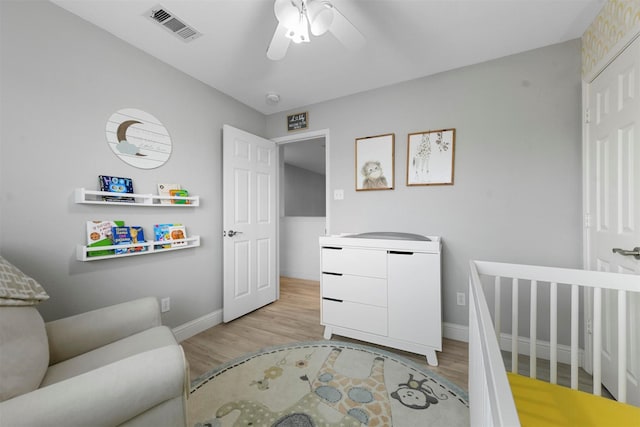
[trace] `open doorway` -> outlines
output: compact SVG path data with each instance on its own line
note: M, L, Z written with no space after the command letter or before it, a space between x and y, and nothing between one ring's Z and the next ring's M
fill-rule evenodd
M281 145L280 148L284 162L283 189L281 196L285 217L326 217L326 172L325 149L325 138L321 137L308 140L298 141Z
M325 234L327 226L327 179L326 150L327 140L325 135L317 135L311 138L301 135L301 139L294 139L280 142L280 186L279 209L280 213L279 242L279 258L280 276L308 280L319 281L320 277L318 237Z

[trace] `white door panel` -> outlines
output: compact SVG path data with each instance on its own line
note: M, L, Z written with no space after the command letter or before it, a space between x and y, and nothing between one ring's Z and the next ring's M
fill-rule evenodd
M587 169L586 186L588 227L587 236L587 250L588 266L593 269L629 274L640 274L640 260L612 252L614 248L632 250L640 245L640 38L636 40L588 86L588 108L591 113L591 122L587 124L587 142L586 149ZM617 398L619 380L617 375L618 353L618 291L604 291L602 297L602 383ZM640 296L629 293L626 300L626 316L627 402L640 406L640 350L640 329L639 324Z
M223 131L223 237L224 274L223 297L224 302L223 319L227 322L274 301L277 295L276 242L276 193L277 153L275 143L229 126L225 124Z

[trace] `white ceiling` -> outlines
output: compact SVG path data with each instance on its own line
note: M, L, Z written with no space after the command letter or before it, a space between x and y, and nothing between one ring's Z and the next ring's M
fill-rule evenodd
M500 57L581 37L603 5L603 0L332 0L335 6L357 27L367 40L366 46L356 51L349 51L330 33L312 39L310 44L291 45L285 59L271 62L265 55L277 23L273 10L273 0L50 0L159 59L265 114L280 112ZM186 44L145 17L144 12L159 4L204 35ZM269 92L277 92L282 99L276 106L266 105L265 95Z

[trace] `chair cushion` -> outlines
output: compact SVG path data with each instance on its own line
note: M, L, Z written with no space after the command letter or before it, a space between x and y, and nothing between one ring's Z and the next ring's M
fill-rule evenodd
M178 345L171 330L165 326L158 326L130 336L78 356L50 366L39 387L44 387L84 373L142 352L170 345Z
M0 402L37 389L46 373L49 360L48 342L43 319L34 307L16 306L0 306Z

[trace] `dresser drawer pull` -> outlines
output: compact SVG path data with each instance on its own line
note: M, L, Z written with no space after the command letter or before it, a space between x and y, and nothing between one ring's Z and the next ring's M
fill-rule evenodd
M413 255L414 253L414 252L396 251L387 251L388 254L397 255Z
M340 247L324 246L323 245L322 249L337 250L341 250L344 248Z
M323 272L323 274L337 276L343 276L343 274L341 273L327 272Z
M343 301L343 300L332 298L327 297L323 297L323 300L326 300L336 302L342 303Z

